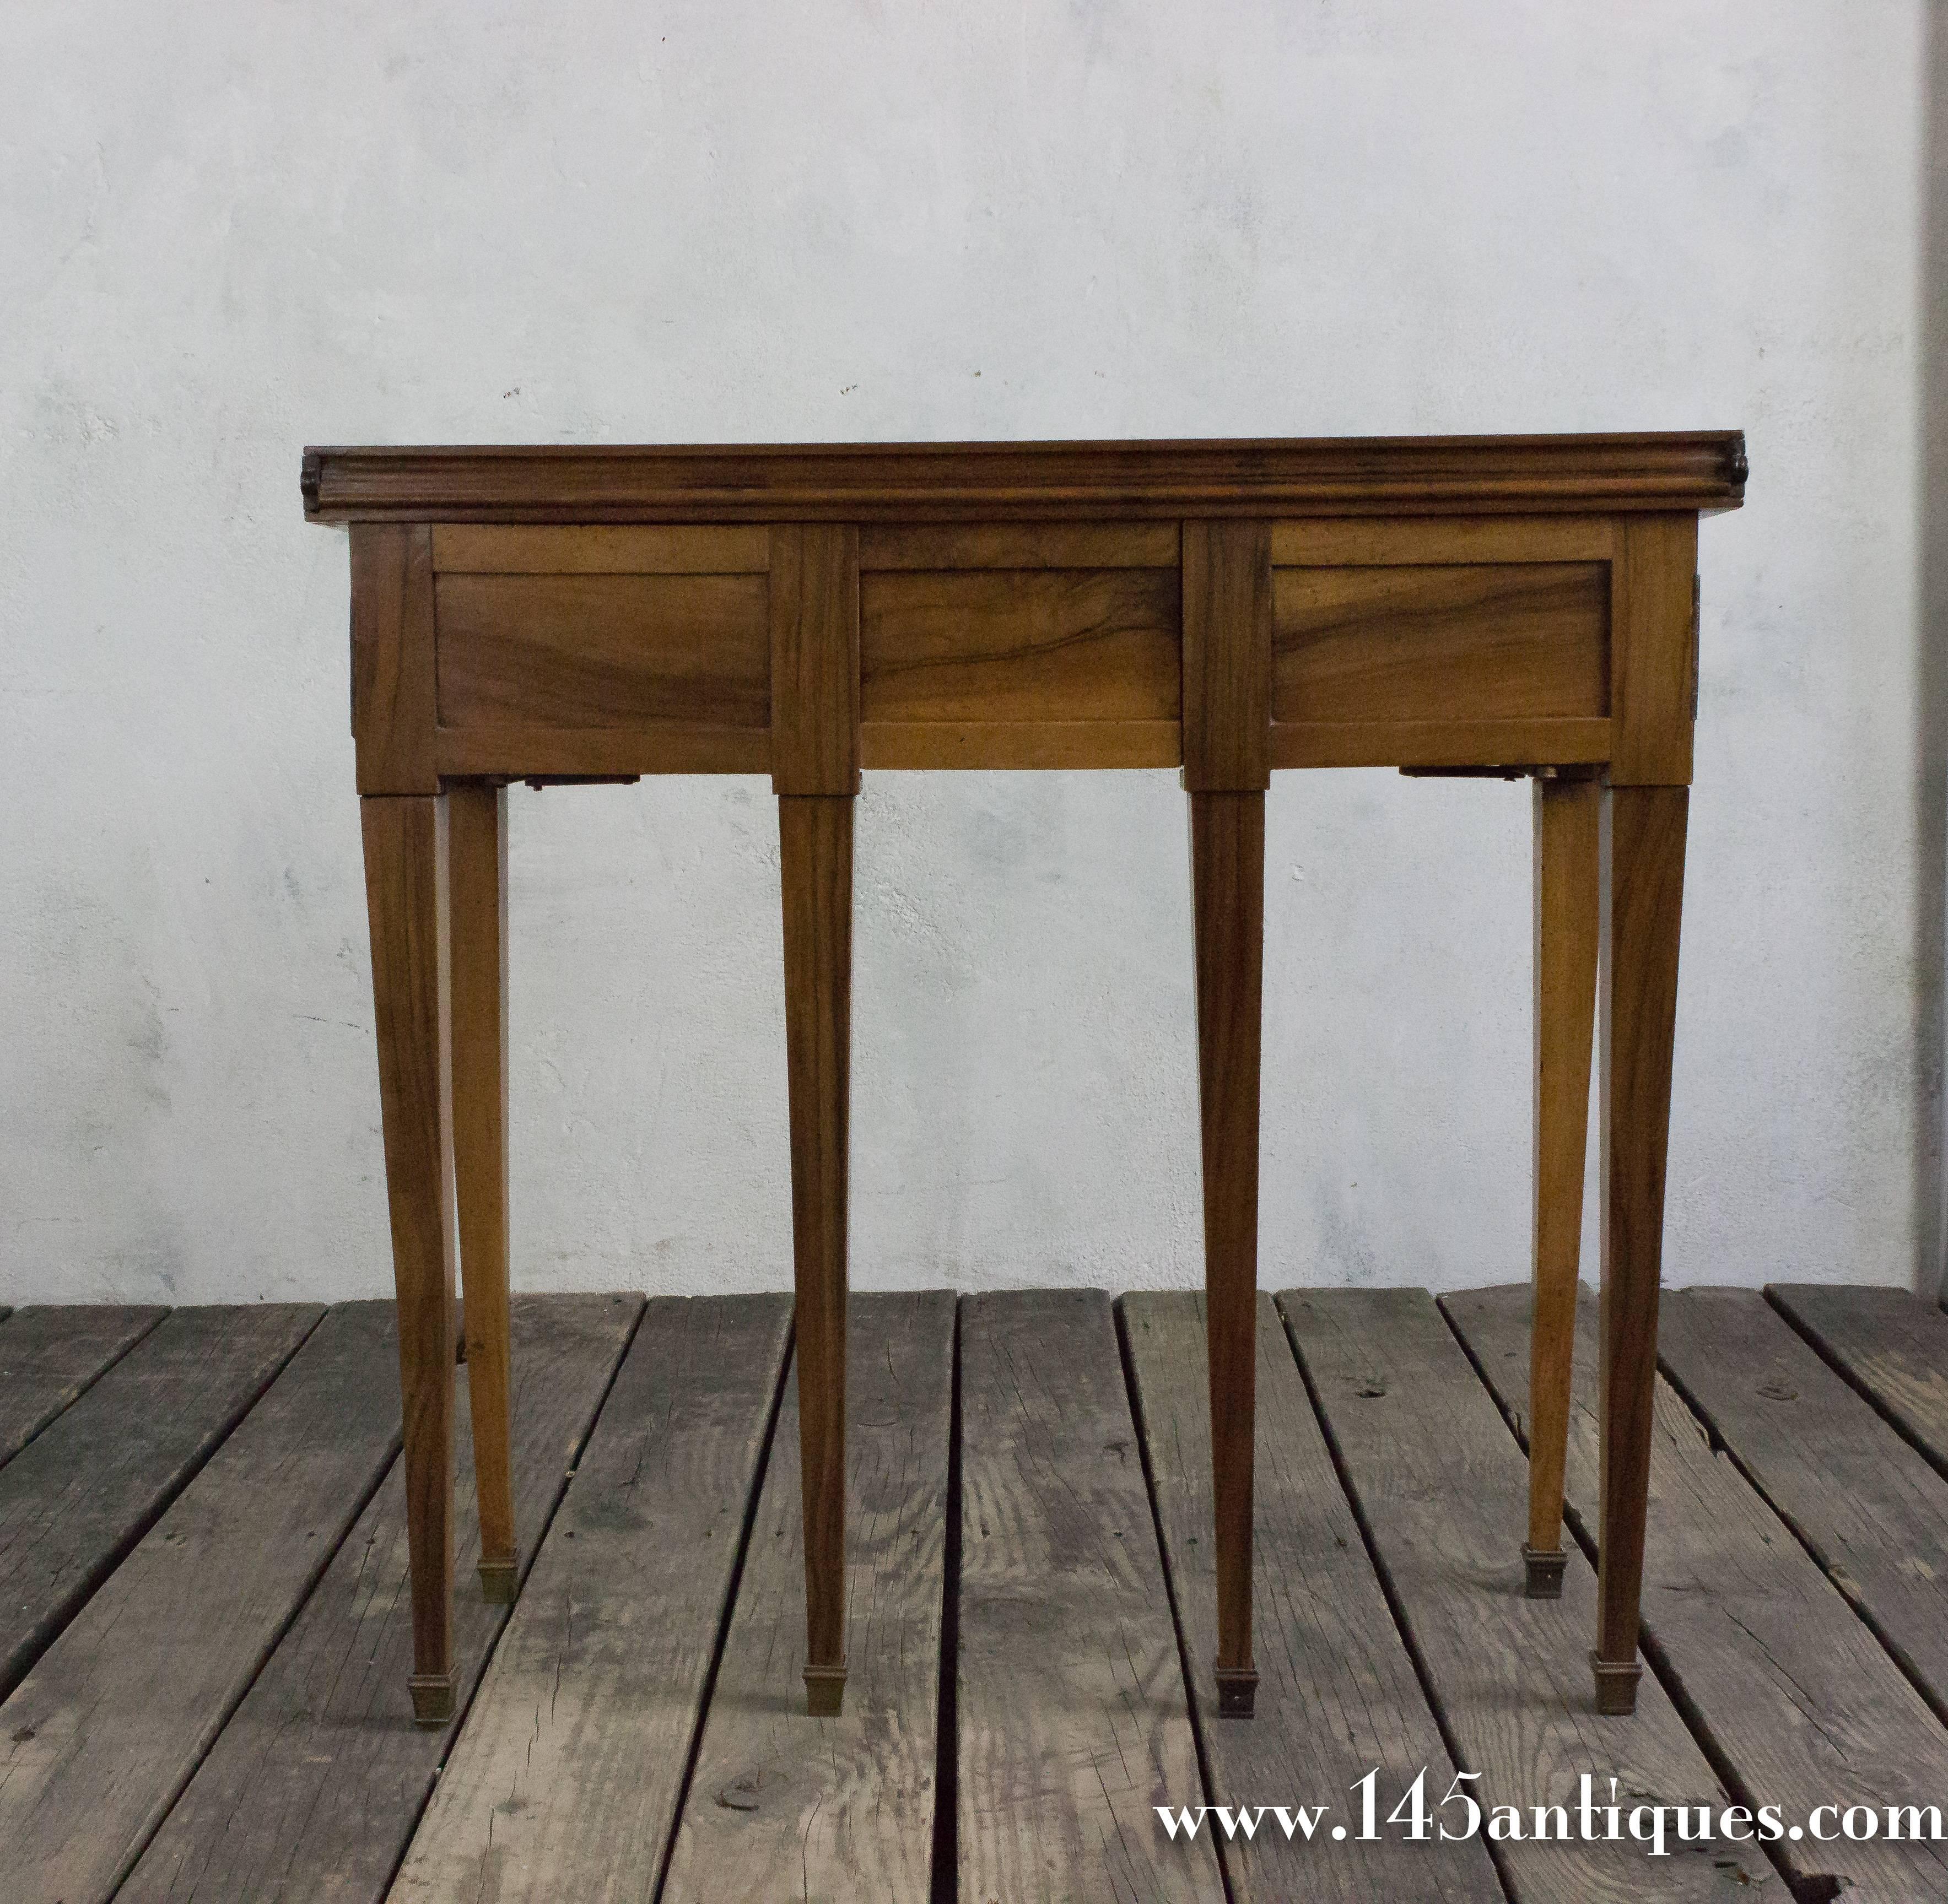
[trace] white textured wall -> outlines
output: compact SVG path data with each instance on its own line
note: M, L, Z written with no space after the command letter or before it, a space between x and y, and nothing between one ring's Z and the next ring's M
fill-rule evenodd
M302 443L1087 436L1745 427L1754 472L1745 512L1704 526L1704 660L1672 1146L1670 1278L1913 1279L1932 1261L1942 845L1922 703L1923 5L1915 0L1146 5L415 5L8 0L0 36L0 1298L203 1299L377 1292L389 1282L347 694L346 542L301 520ZM868 778L858 817L854 1273L857 1285L1184 1282L1199 1267L1186 822L1174 774ZM758 1288L789 1279L775 824L766 783L734 780L512 795L516 1276L527 1287ZM1478 1282L1525 1273L1528 1176L1528 791L1354 774L1280 777L1270 798L1262 1264L1264 1281Z

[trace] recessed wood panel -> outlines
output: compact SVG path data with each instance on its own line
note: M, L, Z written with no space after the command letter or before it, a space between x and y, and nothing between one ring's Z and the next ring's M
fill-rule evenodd
M862 718L867 723L1176 721L1180 702L1180 592L1177 570L1162 569L997 570L874 573L861 575Z
M771 718L767 579L762 575L442 575L436 580L439 718L442 727L523 727L606 729L672 721L721 727L767 729Z
M1602 718L1608 713L1608 565L1565 563L1546 564L1283 568L1273 570L1274 722L1370 722L1503 721Z

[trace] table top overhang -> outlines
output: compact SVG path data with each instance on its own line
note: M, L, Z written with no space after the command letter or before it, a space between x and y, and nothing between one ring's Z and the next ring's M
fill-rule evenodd
M696 523L938 521L1687 512L1717 513L1741 506L1747 469L1743 433L1729 430L1584 435L1151 441L676 446L579 445L306 448L301 480L307 519L318 522Z

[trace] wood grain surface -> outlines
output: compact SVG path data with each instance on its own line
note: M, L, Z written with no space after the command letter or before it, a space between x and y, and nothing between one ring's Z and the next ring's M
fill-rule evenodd
M1357 516L1336 520L1327 517L1273 523L1271 557L1275 568L1608 562L1614 557L1616 526L1608 516L1478 515L1447 519L1422 516L1392 521Z
M1600 932L1600 785L1593 779L1536 779L1533 785L1533 1167L1531 1394L1534 1403L1527 1545L1539 1555L1560 1550L1565 1459L1573 1366L1573 1338L1580 1261Z
M1273 607L1269 525L1263 522L1187 521L1182 529L1182 650L1184 786L1190 792L1261 791L1270 784L1269 727L1272 715Z
M1288 1840L1270 1819L1251 1838L1218 1840L1234 1904L1293 1899L1396 1904L1500 1904L1503 1893L1482 1844L1416 1844L1392 1832L1368 1842L1358 1835L1357 1781L1376 1767L1382 1816L1420 1771L1444 1793L1455 1771L1372 1566L1269 1295L1258 1297L1255 1592L1259 1689L1250 1721L1220 1719L1208 1665L1217 1645L1208 1395L1202 1376L1205 1347L1203 1298L1189 1293L1145 1293L1121 1298L1121 1318L1204 1761L1214 1804L1330 1806L1313 1837ZM1351 1820L1354 1828L1335 1841L1331 1828Z
M454 1166L476 1494L481 1590L504 1595L510 1589L515 1544L510 1438L509 1303L507 792L504 786L471 783L448 790Z
M434 576L430 530L423 524L367 523L356 527L350 537L352 727L356 747L356 783L361 795L431 795L438 790L438 773L430 750L436 718L436 679L434 636Z
M1619 525L1618 554L1612 565L1613 609L1612 708L1617 728L1611 778L1614 785L1688 786L1692 774L1693 730L1697 691L1697 518L1692 514L1650 515Z
M1174 523L1043 523L870 524L860 532L860 565L862 570L1175 569L1179 562L1179 530Z
M861 578L861 718L868 723L1176 720L1179 709L1178 585L1174 569L1126 569L870 572Z
M961 1302L962 1514L958 1644L958 1895L963 1904L1071 1900L1219 1900L1225 1894L1209 1837L1168 1839L1153 1807L1200 1805L1204 1796L1156 1535L1106 1295L1078 1290L969 1295Z
M442 1723L451 1716L452 1511L457 1267L451 1102L448 814L443 799L364 799L361 804L381 1116L394 1276L405 1468L412 1546L415 1697L423 1722Z
M771 1426L789 1336L790 1303L782 1295L650 1301L390 1893L393 1899L613 1904L653 1896L662 1873ZM792 1687L789 1664L780 1663L780 1688Z
M770 713L774 789L780 795L854 795L858 789L860 761L861 601L857 531L848 526L783 526L771 533L768 603Z
M765 573L770 565L770 538L762 526L526 527L434 523L431 551L436 573L703 575Z
M404 1475L395 1462L117 1896L118 1904L192 1904L192 1900L277 1899L278 1904L376 1904L384 1895L452 1741L458 1721L441 1732L415 1728L406 1681L411 1663ZM643 1306L640 1296L581 1295L516 1298L513 1307L514 1462L518 1490L516 1565L525 1571L546 1529ZM456 1606L456 1660L463 1707L509 1614L467 1593ZM462 1398L456 1526L461 1564L470 1565L478 1550L478 1527L469 1503L470 1442Z
M0 1844L6 1846L8 1904L98 1904L111 1895L166 1815L377 1483L399 1445L394 1309L389 1304L352 1302L330 1310L245 1419L58 1637L0 1710Z
M1521 1807L1576 1804L1580 1776L1591 1774L1600 1803L1614 1775L1621 1790L1674 1805L1723 1806L1729 1800L1657 1681L1647 1676L1633 1717L1600 1717L1593 1709L1586 1654L1596 1610L1596 1580L1580 1552L1569 1552L1561 1600L1528 1600L1512 1530L1523 1524L1527 1472L1519 1447L1431 1297L1420 1290L1283 1292L1278 1303L1397 1618L1462 1769L1478 1772L1480 1802ZM1756 1846L1686 1847L1654 1859L1634 1844L1535 1838L1497 1846L1497 1862L1515 1904L1670 1898L1784 1896L1776 1875ZM1526 1330L1515 1352L1526 1366Z
M795 1373L798 1394L808 1626L806 1695L815 1709L833 1710L844 1664L848 1248L854 802L851 796L781 795L779 807L795 1302Z
M763 576L587 574L483 575L448 573L437 578L439 711L442 727L470 728L518 722L549 727L619 727L661 722L709 727L767 727L771 718L767 584Z
M1593 718L1609 715L1609 569L1606 563L1282 568L1273 571L1273 720L1283 722Z
M1710 1745L1734 1767L1750 1802L1776 1804L1788 1819L1805 1819L1816 1806L1938 1804L1948 1778L1948 1734L1836 1589L1729 1460L1714 1453L1703 1428L1667 1385L1659 1379L1651 1456L1651 1522L1642 1608L1646 1642ZM1819 1895L1818 1879L1837 1877L1847 1899L1911 1900L1948 1896L1948 1847L1881 1840L1864 1843L1779 1842L1773 1853L1794 1881ZM1519 1422L1525 1408L1522 1335L1527 1292L1519 1287L1448 1296L1444 1304L1509 1413ZM1568 1471L1570 1504L1586 1539L1593 1529L1599 1482L1596 1419L1586 1401L1573 1417ZM1581 1304L1577 1338L1579 1390L1593 1397L1597 1346L1595 1303Z
M1766 1293L1778 1308L1856 1388L1942 1470L1948 1472L1948 1313L1904 1288L1837 1285L1773 1285Z
M1607 718L1442 719L1410 721L1274 721L1270 732L1270 758L1273 768L1345 767L1509 767L1601 763L1610 756L1611 722Z
M738 1592L661 1904L729 1904L729 1900L927 1899L932 1856L954 1357L954 1298L944 1292L854 1296L848 1331L849 1427L848 1451L847 1688L843 1715L816 1719L805 1713L793 1668L805 1648L804 1562L795 1385L787 1382Z
M33 1305L8 1314L5 1327L0 1329L0 1465L11 1459L158 1324L169 1312L164 1308L109 1304Z
M1662 1247L1689 789L1685 786L1616 786L1608 795L1605 838L1608 900L1602 909L1599 1047L1601 1056L1602 1210L1601 1286L1602 1320L1596 1397L1602 1431L1599 1489L1599 1613L1596 1652L1601 1665L1630 1663L1637 1643Z
M178 1309L103 1375L0 1472L0 1697L11 1690L256 1402L324 1313L320 1306L280 1304ZM119 1323L93 1335L95 1345L129 1331L128 1311L113 1311Z
M1228 1698L1244 1713L1251 1710L1252 1636L1253 1423L1258 1220L1265 795L1255 791L1190 794L1198 1037L1203 1229L1218 1604L1217 1666Z
M1659 1356L1665 1372L1745 1475L1817 1559L1939 1714L1948 1718L1948 1479L1902 1437L1755 1290L1691 1288L1667 1293L1662 1305Z
M1748 469L1742 433L1718 431L1575 436L706 446L622 445L306 448L299 474L306 516L312 520L733 523L813 520L880 523L1205 517L1571 513L1730 509L1741 504Z

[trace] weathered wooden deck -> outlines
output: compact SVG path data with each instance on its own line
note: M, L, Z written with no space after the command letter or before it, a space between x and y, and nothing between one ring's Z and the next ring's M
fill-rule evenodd
M391 1307L25 1310L0 1322L0 1892L9 1904L203 1900L1017 1899L1516 1899L1948 1897L1948 1847L1903 1841L1714 1844L1654 1858L1635 1844L1362 1841L1354 1782L1376 1766L1381 1817L1423 1768L1430 1804L1465 1770L1484 1806L1574 1803L1584 1772L1603 1803L1776 1805L1790 1822L1819 1806L1948 1803L1948 1315L1894 1291L1689 1292L1666 1295L1643 1640L1649 1666L1635 1718L1599 1719L1589 1689L1595 1575L1575 1553L1559 1604L1521 1597L1526 1292L1517 1287L1434 1300L1419 1292L1295 1292L1261 1299L1255 1719L1217 1718L1202 1321L1193 1297L1082 1293L855 1297L851 1319L849 1681L842 1719L803 1716L802 1567L788 1299L517 1298L516 1442L523 1588L510 1610L472 1592L470 1484L462 1437L459 1721L443 1735L414 1730ZM1330 1806L1314 1839L1168 1837L1155 1806ZM1593 1523L1596 1438L1587 1412L1576 1422L1568 1482L1578 1537ZM1586 1331L1578 1392L1595 1389Z

